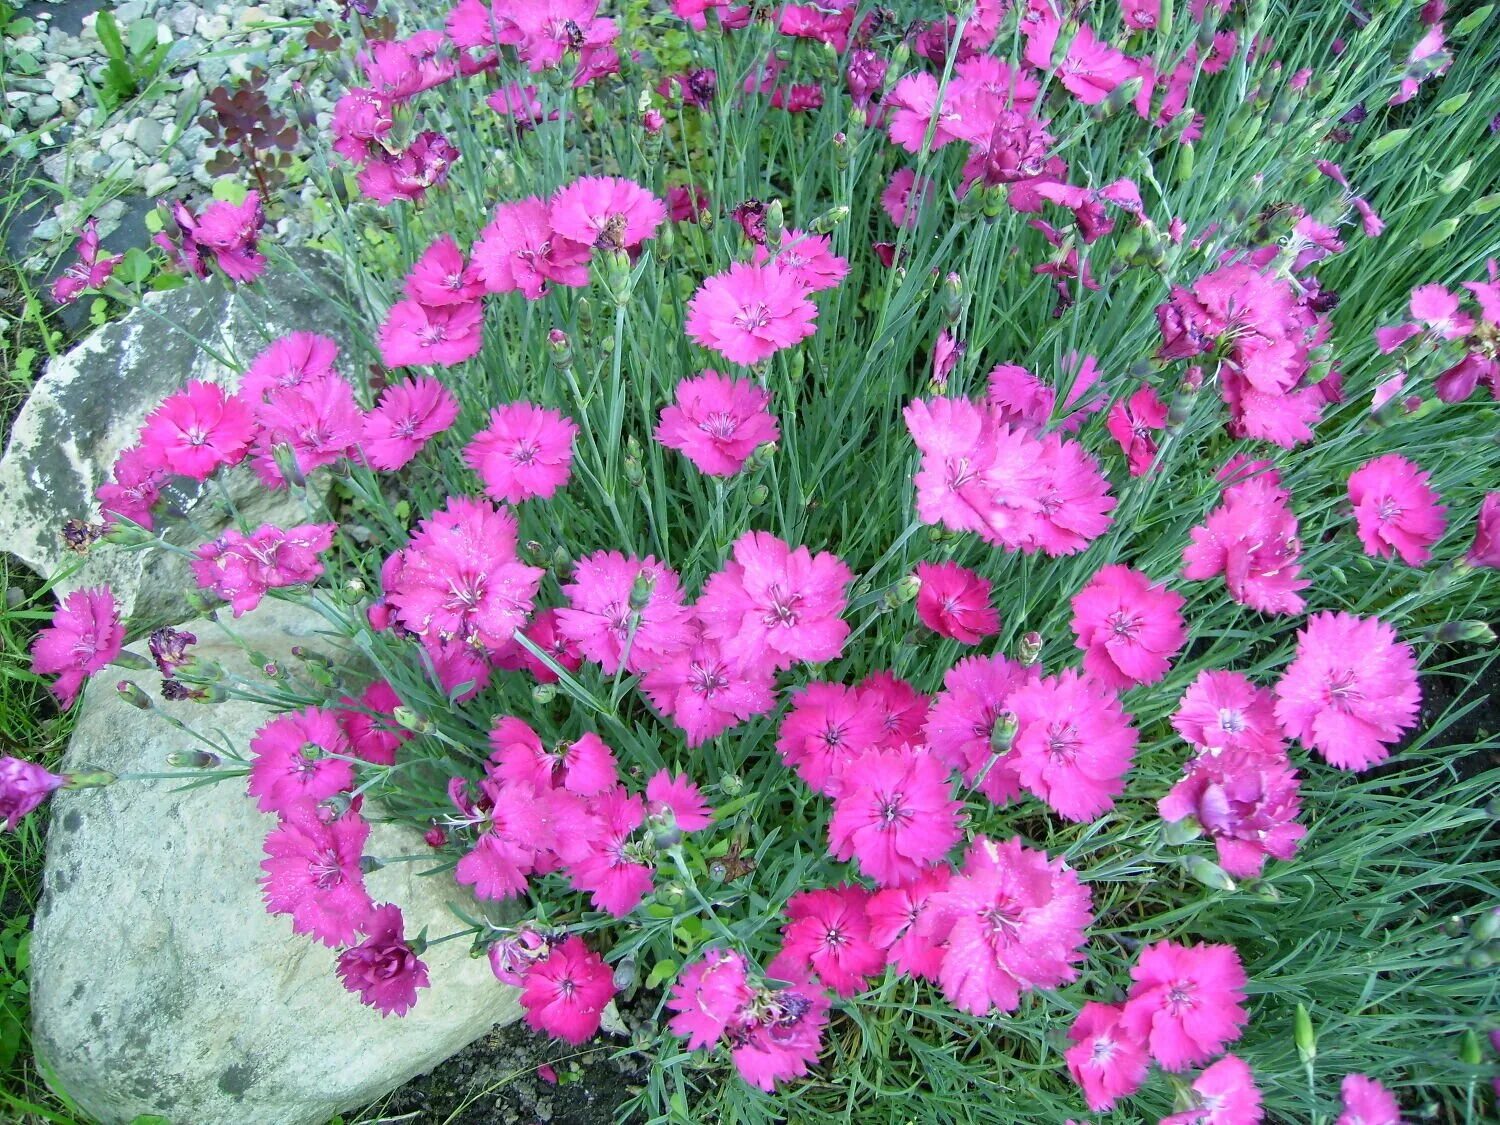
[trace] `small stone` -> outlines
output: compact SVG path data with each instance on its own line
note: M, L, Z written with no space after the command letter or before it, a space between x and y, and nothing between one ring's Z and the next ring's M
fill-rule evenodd
M131 121L125 132L125 140L131 143L148 156L154 156L161 151L164 130L162 124L149 117L138 117Z
M143 174L143 190L148 197L160 197L177 185L178 179L169 166L162 163L157 163L148 167Z
M35 125L42 125L52 120L58 113L60 107L58 101L49 95L39 95L27 111L28 120Z
M9 105L24 109L30 102L34 96L31 92L22 90L12 90L6 92L4 96L5 102Z
M43 39L34 33L15 37L7 46L7 52L13 51L31 54L37 53L43 49Z
M61 232L61 225L56 218L48 218L37 223L33 229L32 236L34 240L45 243L50 242L58 238Z
M217 43L228 35L230 29L228 20L224 16L217 13L210 14L204 13L196 20L194 30L198 37L211 44Z
M73 99L83 90L83 83L80 76L62 62L56 62L46 68L45 77L51 88L53 95L59 99Z
M203 13L201 8L194 4L187 4L173 9L167 17L167 24L173 32L180 36L187 36L193 34L198 19Z
M128 30L130 25L144 16L145 12L145 4L138 0L124 0L124 2L115 5L113 10L116 21L122 30Z
M111 146L106 150L113 161L118 164L134 168L137 162L137 150L127 142L122 140Z

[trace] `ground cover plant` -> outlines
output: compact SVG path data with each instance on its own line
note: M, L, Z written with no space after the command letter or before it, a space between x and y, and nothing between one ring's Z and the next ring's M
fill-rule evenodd
M99 522L73 529L91 550L180 550L223 628L267 598L295 599L346 643L344 661L281 661L252 683L192 657L196 636L166 628L133 639L107 588L70 592L31 653L65 707L92 673L116 676L128 700L165 713L240 696L280 709L247 746L213 745L173 765L238 786L275 820L264 843L265 906L315 943L353 995L396 1019L422 1001L428 944L469 941L520 994L531 1025L571 1044L591 1039L610 1000L631 996L658 1017L648 1077L625 1108L640 1121L1083 1120L1094 1114L1176 1122L1478 1120L1492 1108L1497 878L1484 721L1500 548L1496 96L1484 86L1500 45L1488 6L1156 4L633 6L464 0L453 9L403 10L396 37L366 38L364 10L348 17L351 85L305 155L339 205L327 245L346 275L349 347L299 333L231 361L238 388L191 383L159 406L99 492ZM159 225L162 268L230 279L248 302L267 266L301 267L261 229L274 200L247 185L219 200L174 204ZM171 491L236 470L306 498L304 523L236 529L189 549L166 543ZM473 890L479 912L425 934L364 891L364 869L414 861ZM13 758L4 765L4 810L13 825L58 786L150 781L53 774ZM86 230L57 298L130 294ZM365 856L370 819L419 825L430 849L420 856ZM105 666L149 659L166 679L159 699Z

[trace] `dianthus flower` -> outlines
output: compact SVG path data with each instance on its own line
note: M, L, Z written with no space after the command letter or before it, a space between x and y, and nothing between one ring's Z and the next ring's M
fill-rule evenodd
M378 40L370 42L358 55L358 62L371 86L398 102L406 101L419 93L449 81L458 75L458 61L443 52L449 43L441 31L423 29L401 40Z
M956 1008L977 1016L1018 1007L1021 991L1062 986L1076 978L1086 928L1092 921L1089 892L1061 859L1050 860L1045 853L1025 848L1018 837L999 843L980 835L970 846L959 869L945 889L935 892L917 927L932 941L947 942L938 979L944 995Z
M545 958L534 963L526 973L520 999L528 1026L575 1045L587 1041L599 1028L604 1008L615 995L612 971L599 955L590 951L580 937L572 936L553 947Z
M1038 455L1042 478L1034 494L1038 509L1020 549L1029 552L1039 550L1053 558L1081 552L1108 528L1116 501L1109 493L1108 484L1093 456L1078 442L1064 439L1059 433L1047 433L1041 440Z
M101 670L118 656L124 643L125 632L113 594L107 585L72 591L63 598L49 625L39 632L31 647L32 673L58 676L50 690L64 707L71 706L87 677Z
M825 991L796 960L781 954L767 968L768 977L785 983L782 987L759 989L739 1024L730 1030L731 1056L742 1079L766 1092L773 1089L776 1081L804 1076L820 1051L830 1005Z
M1110 410L1107 420L1107 429L1126 455L1130 474L1134 476L1144 475L1154 462L1159 447L1152 433L1166 428L1168 408L1150 385L1142 385L1128 399L1116 402Z
M432 438L448 429L456 419L460 408L456 399L437 379L421 376L388 385L381 393L377 404L364 418L360 446L371 467L386 471L398 470L410 462Z
M1226 488L1221 505L1210 513L1205 523L1190 529L1191 544L1184 550L1184 578L1199 581L1223 573L1231 599L1267 614L1299 614L1306 604L1298 592L1310 583L1300 577L1298 522L1288 505L1289 495L1272 476L1260 475Z
M424 519L406 547L389 558L381 574L386 596L397 622L426 641L430 650L449 636L492 652L501 649L526 621L543 574L543 569L522 564L517 557L517 526L515 516L481 500L456 497Z
M1260 875L1267 856L1287 860L1296 852L1297 842L1307 830L1295 820L1300 808L1297 776L1285 758L1243 749L1226 749L1199 755L1188 762L1184 776L1158 804L1158 810L1164 821L1177 822L1192 816L1216 844L1220 865L1230 874L1244 879Z
M880 718L856 690L840 684L813 682L798 691L782 722L776 747L784 763L795 771L809 788L828 796L838 793L844 768L865 751L877 746L884 733Z
M823 551L814 556L805 546L794 548L768 533L751 531L735 540L732 560L706 581L696 609L707 636L722 643L723 649L741 668L768 662L781 670L800 660L815 664L840 656L850 628L841 616L847 605L846 591L854 575L838 556Z
M404 286L405 296L428 308L468 304L484 296L484 286L475 268L465 263L463 253L452 235L442 235L430 244L408 274Z
M849 269L847 260L832 253L830 237L811 234L794 228L785 231L780 247L774 254L763 245L756 247L752 257L753 264L759 266L772 262L811 292L835 288L847 274Z
M474 845L458 862L453 876L460 885L471 886L476 899L499 900L516 896L525 889L527 876L546 860L558 845L557 828L559 819L569 822L577 849L569 854L580 857L593 837L594 826L585 821L579 799L561 790L487 777L479 782L480 797L477 803L469 800L462 779L450 781L450 797L458 808L462 822L480 825Z
M697 746L750 717L768 712L774 704L773 672L769 665L738 667L726 656L720 643L699 635L688 646L659 657L645 673L640 686L652 703L684 730L689 747Z
M123 255L99 255L100 243L96 220L91 216L83 223L77 248L78 260L63 271L53 282L51 292L53 300L59 304L68 304L86 291L100 289L108 280L116 267L123 259Z
M1043 677L1018 688L1008 697L1007 706L1016 716L1017 728L1013 752L1007 760L1022 785L1068 820L1086 822L1113 807L1113 798L1124 790L1124 777L1131 765L1138 737L1113 693L1069 668L1056 677Z
M340 953L337 962L337 972L346 988L359 994L362 1003L376 1008L384 1015L403 1015L416 1004L418 989L429 987L427 968L404 937L404 921L398 905L386 904L375 908L366 927L367 936L363 942Z
M520 291L527 299L537 300L546 292L550 283L579 288L588 284L589 247L553 231L547 205L539 198L529 197L520 201L499 204L494 219L481 233L473 248L472 260L490 293Z
M886 951L887 963L901 973L936 982L945 950L941 942L932 940L919 924L935 893L946 888L954 872L947 864L925 869L917 879L904 885L878 889L868 900L866 908L872 941Z
M756 992L747 982L747 964L740 954L731 950L709 949L702 958L679 973L667 1002L668 1009L675 1013L667 1025L673 1034L686 1037L689 1051L710 1047L741 1021Z
M735 264L725 273L707 278L690 300L684 328L688 336L702 346L719 352L731 361L748 366L759 363L783 348L790 347L815 333L816 306L807 298L807 290L791 272L774 265Z
M1190 947L1163 940L1142 950L1130 973L1133 983L1120 1023L1123 1030L1147 1046L1152 1057L1167 1070L1178 1071L1211 1058L1239 1036L1248 1019L1244 1006L1245 974L1233 945L1200 943Z
M66 776L55 774L34 763L11 756L0 758L0 816L5 830L14 832L22 819L44 803L51 794L68 783Z
M641 560L610 551L599 551L576 562L572 581L561 586L569 604L557 610L558 629L588 659L595 661L611 675L623 664L634 673L652 666L660 656L678 650L691 640L691 609L684 605L679 577L671 568L649 556Z
M788 921L784 931L782 951L778 958L816 974L817 978L840 996L851 996L864 990L870 978L885 966L885 953L869 940L869 923L864 909L870 893L858 885L842 884L835 887L797 893L788 900L784 911Z
M255 608L268 590L313 582L325 572L318 556L330 547L335 528L334 524L309 524L283 529L267 524L248 535L232 529L196 549L192 569L200 587L229 602L236 617Z
M885 748L896 748L906 744L919 745L923 743L922 734L930 707L930 699L888 671L879 671L872 674L855 686L862 704L874 710L880 719L881 735L876 745Z
M1241 673L1223 670L1203 670L1185 691L1171 721L1174 728L1185 740L1201 751L1237 750L1279 757L1285 753L1284 737L1274 715L1275 702L1271 692L1254 684Z
M265 902L269 913L291 915L293 932L310 936L328 946L352 945L370 920L374 907L365 887L360 861L370 828L354 806L335 818L324 818L313 800L301 797L285 804L279 826L270 832L263 845L267 858L261 862Z
M338 350L336 342L327 337L308 332L292 332L276 339L256 356L240 382L239 393L252 404L260 404L277 389L311 382L333 375Z
M398 200L420 202L430 188L446 183L450 168L459 159L460 153L445 136L429 129L418 134L404 150L393 152L381 145L372 147L369 151L372 157L357 175L357 183L361 191L380 206L388 206Z
M110 479L99 486L95 494L100 506L102 521L109 527L124 518L149 530L154 527L154 516L152 510L160 498L160 487L169 475L167 470L152 464L153 458L147 450L138 445L122 450L114 463Z
M1346 613L1319 613L1310 618L1298 635L1297 654L1276 685L1276 717L1286 734L1317 750L1332 766L1360 771L1386 759L1389 746L1416 723L1420 696L1412 648L1397 641L1394 628L1377 618L1362 618Z
M729 378L707 368L699 376L678 382L673 403L663 408L655 436L663 446L681 451L702 473L726 478L739 472L757 447L780 439L779 423L769 410L770 394L752 381Z
M387 680L377 679L368 684L357 698L346 696L339 701L345 706L338 713L341 726L349 743L351 753L362 760L379 765L394 765L398 747L411 738L411 732L395 723L393 716L395 709L401 705L401 699Z
M491 761L496 767L496 776L506 781L526 783L539 790L561 787L580 796L593 796L613 788L618 782L617 763L612 750L595 733L587 732L575 740L559 744L549 751L534 730L523 721L511 715L499 718L490 735Z
M388 94L369 87L354 87L347 90L334 104L329 129L333 136L332 149L351 163L363 164L369 156L372 143L382 141L394 127L392 100Z
M1101 568L1070 601L1074 613L1071 626L1077 638L1074 646L1084 652L1083 668L1105 685L1118 690L1158 681L1169 672L1171 657L1179 651L1187 638L1181 614L1184 598L1151 582L1147 575L1122 565L1111 565Z
M1067 1033L1073 1045L1064 1052L1068 1070L1083 1091L1090 1111L1101 1112L1111 1109L1118 1098L1130 1096L1139 1089L1149 1070L1150 1060L1142 1044L1120 1028L1121 1007L1094 1002L1086 1002Z
M1468 564L1477 567L1500 568L1500 492L1489 492L1482 501L1477 516L1473 542L1465 557Z
M943 690L935 697L924 731L928 745L950 768L960 770L966 783L975 787L992 801L1000 805L1021 795L1022 789L1011 754L1012 743L1005 740L1005 718L1010 718L1009 699L1016 690L1036 677L1036 673L1000 655L967 657L950 668L944 676Z
M917 565L916 574L920 587L916 601L916 612L923 624L936 633L972 645L999 630L998 615L991 605L991 587L989 582L974 572L951 562L935 564L923 562Z
M1421 567L1431 556L1431 545L1443 536L1446 508L1437 503L1439 496L1430 486L1428 475L1412 462L1398 454L1386 454L1364 464L1351 475L1348 482L1348 494L1354 510L1359 538L1367 555L1389 558L1393 552L1409 565Z
M713 820L712 811L706 803L698 786L686 775L673 775L663 768L649 779L646 788L646 810L649 817L670 818L671 827L684 832L698 831L709 826Z
M909 882L944 857L960 838L960 803L953 799L947 768L924 748L905 746L898 749L869 751L856 757L846 770L834 801L829 827L829 853L842 862L853 858L862 874L884 886Z
M220 200L210 203L196 219L190 219L190 228L183 230L184 240L206 248L212 253L216 265L233 281L245 283L256 280L266 268L266 259L258 252L258 241L264 218L258 193L250 191L239 205ZM178 213L179 226L187 213L183 210Z
M248 791L263 812L276 812L283 815L300 799L320 801L352 788L354 781L353 767L348 760L349 746L335 711L313 707L273 718L263 725L251 740L250 747L253 756L248 775Z
M552 229L558 234L584 246L626 250L636 248L645 240L652 237L666 216L666 207L656 196L633 181L617 177L584 177L559 190L550 201L549 218Z
M653 888L654 867L642 860L634 837L645 821L644 803L639 795L626 794L623 788L615 787L589 802L590 812L598 826L585 854L567 865L567 873L573 888L590 894L593 906L618 918L628 915Z
M238 396L227 393L223 388L205 381L193 380L182 390L166 398L147 418L140 435L147 465L202 481L221 467L236 464L243 460L256 433L256 421L249 405Z
M557 611L554 607L537 611L528 625L517 633L517 637L523 636L568 672L576 671L582 664L583 656L574 643L562 634L557 625ZM559 675L514 639L495 653L494 662L497 667L510 670L527 672L539 683L556 683Z
M1045 72L1055 68L1062 85L1080 102L1086 105L1097 105L1105 101L1115 89L1136 76L1136 67L1129 58L1100 39L1086 23L1078 25L1067 42L1063 58L1055 64L1052 60L1062 29L1061 19L1048 7L1032 8L1020 27L1026 40L1023 58L1038 70Z
M1263 1120L1260 1094L1249 1066L1235 1055L1226 1055L1202 1072L1191 1085L1191 1108L1162 1119L1161 1125L1256 1125Z
M279 445L289 450L297 472L305 477L317 468L337 463L349 454L359 442L366 420L355 399L352 386L341 375L333 374L274 390L255 408L260 430L256 437L252 467L265 486L279 489L287 484L283 463L277 461L276 450Z
M492 499L516 504L530 498L549 498L570 479L574 439L578 431L577 424L554 410L527 402L517 402L496 407L491 412L489 426L475 435L464 451L465 460L480 478L485 491Z
M1352 1073L1345 1076L1341 1084L1341 1114L1333 1125L1402 1125L1399 1106L1394 1096L1379 1082L1359 1073Z
M889 112L887 128L890 141L913 155L926 150L934 152L958 138L956 130L957 116L939 97L939 85L935 76L919 71L900 78L887 95L884 104ZM932 134L931 142L926 141L930 129Z
M893 173L881 197L882 206L894 225L907 229L915 229L923 207L932 194L934 186L930 179L925 178L919 183L913 169L904 168Z
M483 342L484 305L477 299L464 303L429 307L407 298L392 306L379 329L378 344L382 363L388 367L433 365L452 366L470 359L479 352Z

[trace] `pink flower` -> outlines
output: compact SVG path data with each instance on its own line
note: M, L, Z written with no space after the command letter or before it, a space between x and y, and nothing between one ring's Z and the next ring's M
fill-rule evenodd
M517 528L515 516L482 500L454 497L422 521L407 547L389 557L381 574L386 595L397 623L424 639L431 651L443 638L454 637L492 652L501 649L525 623L544 572L541 568L524 565L516 558Z
M374 202L386 207L399 200L421 202L430 188L446 183L450 169L461 155L446 137L434 131L428 130L417 134L405 149L393 152L381 144L368 150L372 158L358 174L357 183L361 191Z
M1017 731L1010 763L1022 785L1067 819L1085 823L1113 807L1113 798L1124 790L1124 776L1131 766L1138 736L1115 696L1087 677L1068 668L1057 677L1043 677L1012 692L1006 704L1016 717Z
M940 100L938 80L933 76L919 71L901 78L886 97L885 104L889 111L888 134L893 143L913 154L925 151L936 151L957 138L955 130L956 114ZM930 129L932 134L930 145L926 138Z
M732 379L706 368L699 376L678 382L673 403L662 410L655 437L663 446L681 451L702 473L726 478L739 472L757 447L780 440L778 421L769 411L770 393L749 380Z
M78 261L68 267L53 282L51 291L53 300L59 304L69 303L86 291L100 289L108 280L116 267L123 259L123 255L100 255L99 237L96 220L91 216L83 224L77 249Z
M795 960L782 955L775 959L767 969L768 977L787 982L785 987L769 988L757 992L747 1019L736 1029L731 1054L737 1070L745 1081L765 1091L773 1090L776 1081L804 1076L819 1054L830 1005L824 990L811 981Z
M256 408L256 416L261 428L256 437L252 464L259 479L271 489L287 486L283 465L277 462L276 447L283 446L289 450L298 473L305 477L319 467L334 464L348 455L358 443L366 421L354 397L353 387L340 375L334 374L275 389Z
M1022 991L1058 987L1077 978L1076 963L1083 959L1084 930L1092 921L1089 892L1061 859L1051 861L1045 853L1024 848L1018 836L1000 844L980 835L967 850L962 867L942 891L935 892L918 925L930 940L947 942L938 980L945 997L956 1007L975 1016L1016 1009Z
M1020 796L1022 789L1008 745L999 741L1004 719L1010 716L1009 699L1016 690L1036 677L1036 673L999 655L986 657L976 656L961 660L945 673L943 691L937 696L928 717L924 732L929 747L951 768L961 770L964 780L998 805Z
M361 164L369 157L371 143L383 140L394 126L392 111L392 100L386 93L367 87L354 87L347 90L334 105L329 128L333 135L332 149L352 163Z
M1361 771L1385 759L1390 751L1386 748L1416 723L1420 699L1414 654L1410 646L1397 642L1394 628L1377 618L1362 618L1346 613L1320 613L1312 616L1298 635L1297 653L1276 685L1276 717L1286 734L1317 750L1333 766Z
M781 957L795 966L807 968L839 996L851 996L863 991L870 977L884 969L885 953L869 940L869 923L864 909L870 893L858 885L842 884L832 888L800 892L790 898L785 907L786 919Z
M733 665L718 642L698 637L689 646L665 655L644 673L640 686L654 705L684 729L689 747L695 747L745 719L768 712L774 705L773 671L768 665L740 668Z
M1164 429L1167 421L1168 408L1150 385L1143 385L1135 391L1127 402L1116 402L1108 414L1107 429L1127 456L1131 476L1144 475L1154 462L1158 448L1153 432Z
M457 76L458 62L444 52L449 44L441 31L423 30L401 40L373 41L357 58L371 86L398 102L409 100L418 93L442 84Z
M572 445L578 431L577 424L554 410L525 402L500 405L491 411L489 426L475 435L464 451L465 460L479 476L486 492L492 499L517 504L529 498L549 498L569 480L571 473Z
M1226 489L1222 505L1210 513L1205 523L1190 529L1191 543L1184 551L1184 578L1198 581L1223 573L1232 600L1269 614L1301 613L1305 603L1298 592L1310 583L1300 577L1298 522L1288 505L1289 495L1271 475L1253 477Z
M568 878L576 890L590 893L593 907L620 918L629 914L652 889L655 869L639 859L633 846L635 833L645 821L644 803L639 795L627 795L623 788L615 787L589 802L590 813L598 825L597 833L588 843L587 852L567 865Z
M646 792L647 812L649 816L663 818L670 814L671 825L685 832L698 831L708 827L713 822L713 814L695 783L685 775L674 776L664 768L654 774L647 783Z
M558 630L588 659L596 661L610 675L623 665L634 673L652 666L661 654L672 653L691 641L691 609L684 605L680 581L675 571L650 556L639 560L616 552L601 551L577 561L572 581L561 586L570 603L557 611Z
M780 248L773 254L763 245L755 247L752 261L757 267L772 261L780 269L788 273L811 293L836 288L849 271L847 260L832 253L830 236L812 234L796 229L785 231Z
M479 352L483 341L483 304L480 300L429 308L408 298L392 306L379 330L378 343L382 363L388 367L437 365L452 366L470 359Z
M1192 1085L1192 1105L1188 1110L1164 1117L1159 1125L1256 1125L1263 1120L1260 1093L1254 1082L1251 1068L1235 1055L1226 1055L1199 1074Z
M921 584L916 601L916 612L923 624L936 633L971 645L999 631L998 613L990 606L991 587L989 582L974 572L950 562L937 564L918 563L915 574Z
M167 469L153 466L151 453L138 445L120 452L112 469L111 479L100 485L95 494L100 506L101 516L106 526L113 526L119 519L126 519L147 529L154 528L153 508L160 498L160 486L168 477Z
M267 260L258 252L258 240L264 220L258 193L250 191L239 205L223 201L211 202L196 219L189 234L195 243L210 250L219 268L233 281L247 283L256 280L265 269Z
M504 781L527 784L538 790L545 790L560 786L572 793L585 797L598 795L614 788L618 780L618 766L612 750L595 733L587 732L575 740L562 742L549 751L534 730L523 721L512 716L504 716L498 719L491 733L493 776Z
M901 973L935 982L938 978L945 950L941 942L934 941L924 932L920 922L935 893L947 887L953 872L946 864L926 869L915 881L905 885L877 890L867 902L871 941L887 951L887 963Z
M1120 690L1158 681L1169 672L1171 658L1187 640L1181 612L1185 599L1159 585L1152 585L1147 575L1118 564L1101 568L1071 601L1074 614L1071 626L1077 638L1075 647L1084 651L1083 668L1107 686Z
M1186 740L1201 751L1241 750L1251 753L1274 756L1284 755L1284 738L1274 715L1275 700L1270 691L1257 686L1241 673L1221 670L1203 670L1184 693L1172 720L1173 727Z
M533 964L526 974L520 999L528 1026L576 1045L588 1040L599 1028L603 1010L615 993L612 972L599 955L588 950L581 938L573 935L551 949L547 957Z
M39 765L11 756L0 758L0 815L4 820L4 829L14 832L22 819L44 803L52 793L66 784L67 777L49 772Z
M261 863L265 902L269 913L291 915L293 932L310 936L329 946L351 945L370 921L375 908L365 888L360 862L370 828L354 806L336 818L325 818L311 799L300 798L288 802L282 810L282 821L267 837L263 846L267 856Z
M1341 1083L1342 1111L1334 1125L1402 1125L1399 1106L1394 1096L1379 1082L1359 1073L1352 1073L1345 1076Z
M1412 462L1397 454L1387 454L1367 462L1349 477L1348 494L1354 509L1359 537L1367 555L1389 558L1394 551L1407 565L1422 566L1430 557L1432 544L1442 537L1445 526L1445 508L1437 503L1439 496L1429 485L1428 475Z
M959 818L961 805L953 799L948 772L941 762L924 749L906 746L893 750L871 750L853 759L834 798L829 830L830 855L843 862L853 857L861 873L885 887L911 881L944 857L960 838Z
M457 417L459 406L453 395L437 380L425 375L389 385L382 391L377 406L364 417L361 448L371 467L386 471L394 471L407 465L432 438L448 429Z
M782 722L776 747L784 763L795 771L809 788L830 797L840 790L840 779L845 768L866 751L878 745L884 733L880 719L858 691L840 684L813 682L798 691Z
M1093 457L1079 443L1064 439L1059 433L1048 433L1041 440L1038 463L1044 477L1034 494L1039 509L1030 526L1028 535L1020 548L1029 552L1038 549L1049 556L1058 557L1080 552L1108 529L1116 502L1109 492L1107 482Z
M1248 878L1260 875L1267 856L1289 860L1307 829L1295 822L1300 806L1297 776L1284 758L1253 750L1229 749L1200 754L1188 762L1184 776L1158 804L1159 814L1170 823L1193 817L1215 843L1221 866L1231 875Z
M515 635L525 637L567 671L576 671L582 664L583 656L571 640L564 636L557 627L557 611L554 607L537 611L529 625ZM495 653L494 662L498 668L527 672L539 683L556 683L559 676L550 668L514 639Z
M244 459L257 429L255 419L249 406L237 396L212 383L194 379L182 390L164 400L146 419L141 436L148 465L202 481L222 466L237 464Z
M480 782L481 797L477 804L468 799L461 779L450 780L450 796L459 808L463 822L481 826L475 844L458 862L453 876L460 885L471 886L476 897L484 901L511 898L525 889L527 877L544 859L550 862L557 843L557 822L560 816L578 822L571 827L578 829L586 827L579 798L562 791L487 777ZM579 833L575 858L583 856L592 839L594 826L589 824L586 832Z
M351 753L362 760L379 765L394 765L398 748L411 737L411 732L395 724L393 717L395 709L401 705L401 699L389 682L378 678L365 687L357 699L345 695L339 702L345 705L339 712L339 722L349 743Z
M1117 1099L1131 1095L1139 1089L1149 1070L1150 1060L1142 1044L1121 1029L1120 1022L1123 1008L1087 1001L1067 1033L1074 1045L1064 1053L1069 1072L1084 1092L1090 1111L1101 1112L1111 1109Z
M283 815L301 798L320 801L352 788L354 781L353 767L347 759L350 747L334 711L313 707L272 718L258 730L249 744L253 757L249 770L248 791L263 812L276 812Z
M106 585L72 591L63 598L49 625L39 632L31 648L31 671L36 674L59 676L50 689L64 707L71 707L87 677L101 670L119 655L125 639L125 632L113 594Z
M1477 516L1473 543L1465 558L1470 566L1500 568L1500 492L1491 492L1486 494L1480 506Z
M276 339L256 356L240 382L239 394L252 404L260 404L275 390L317 380L334 374L334 364L337 358L337 344L330 338L308 332L293 332Z
M338 956L337 973L348 990L359 993L361 1002L381 1010L382 1016L403 1015L416 1004L418 988L430 987L426 966L405 939L402 913L397 905L387 904L375 908L366 927L367 937L362 943L344 951Z
M475 268L465 264L463 254L452 235L442 235L430 244L408 274L404 288L406 297L428 308L470 304L484 295L484 286Z
M823 551L814 556L804 547L794 548L766 532L748 532L733 544L733 559L707 580L698 603L698 613L708 638L720 641L726 654L742 668L765 662L783 669L798 661L818 663L840 656L850 627L841 617L847 604L846 591L854 574L837 556Z
M877 745L887 748L922 744L922 732L930 707L930 699L888 671L874 672L855 687L863 704L875 710L879 718L882 733Z
M1119 1024L1126 1033L1146 1044L1153 1058L1167 1070L1176 1071L1206 1061L1239 1037L1248 1017L1243 1006L1246 977L1233 945L1200 943L1190 947L1163 940L1142 950L1131 972L1133 983Z
M547 205L539 198L530 197L517 202L500 204L496 209L495 218L482 232L472 251L472 260L490 293L519 291L529 300L539 300L550 283L579 288L588 284L589 245L575 241L553 231Z
M216 539L197 547L192 565L195 578L200 587L229 602L236 617L255 608L268 590L310 583L322 575L325 569L317 556L330 547L336 526L332 524L301 525L284 530L267 524L248 535L229 529Z
M673 1034L687 1037L689 1050L711 1047L742 1020L755 994L747 981L747 964L740 954L731 950L709 949L701 959L681 972L667 1001L667 1007L675 1013L668 1025Z
M927 200L932 196L934 187L932 180L924 177L920 184L913 169L904 168L894 172L881 196L882 207L895 226L910 229L915 228Z
M814 334L817 309L807 297L807 289L789 272L776 265L752 265L737 262L725 273L707 278L690 301L684 327L688 336L704 347L717 351L736 364L754 365Z
M549 217L552 228L559 235L587 247L598 246L605 249L632 249L653 236L666 215L666 207L657 197L633 181L616 177L586 177L575 181L555 194L550 203Z

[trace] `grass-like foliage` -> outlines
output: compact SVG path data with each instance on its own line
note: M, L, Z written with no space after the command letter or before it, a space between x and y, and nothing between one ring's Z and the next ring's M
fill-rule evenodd
M165 700L128 688L138 705L169 710L253 697L283 710L250 742L198 755L268 811L267 899L366 1002L398 1015L425 998L424 948L439 940L471 941L522 994L532 1025L575 1043L591 1037L610 998L656 1017L647 1079L626 1106L639 1121L1064 1121L1115 1105L1122 1121L1378 1121L1384 1085L1409 1119L1479 1120L1492 1104L1497 886L1490 690L1500 511L1496 417L1500 150L1492 136L1500 34L1487 6L1194 3L721 7L465 1L452 11L403 10L402 40L363 43L359 18L328 65L361 73L305 156L322 188L346 341L269 340L234 394L196 384L162 404L101 492L105 550L166 550L172 478L249 472L307 502L297 527L236 529L187 553L221 625L270 596L319 614L347 657L283 661L275 677L251 683L198 660L181 634L151 634ZM251 304L264 268L304 269L308 260L260 231L269 201L251 193L176 211L160 240L174 269L226 275ZM419 934L363 892L359 857L369 819L398 819L427 834L415 860L478 896L449 932ZM75 592L36 652L65 700L121 647L108 591ZM87 239L69 287L128 294Z

